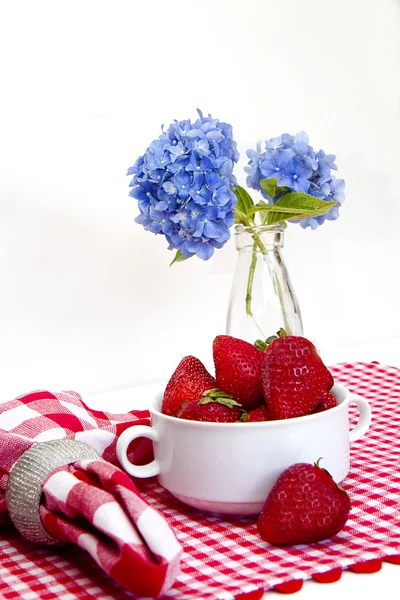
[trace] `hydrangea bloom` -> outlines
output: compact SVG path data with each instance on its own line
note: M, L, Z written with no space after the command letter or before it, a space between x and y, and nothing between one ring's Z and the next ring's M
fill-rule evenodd
M156 234L164 234L169 243L169 249L180 250L185 259L194 254L207 261L213 254L215 248L221 248L230 238L229 228L234 224L234 210L237 201L233 190L236 180L232 173L234 165L238 160L239 156L235 142L232 137L232 127L209 116L205 118L199 110L199 118L192 124L190 120L176 121L151 144L143 156L140 156L132 167L128 169L128 175L132 175L130 195L137 200L140 213L135 221Z
M271 198L261 189L260 180L265 179L276 178L278 186L285 187L290 192L294 191L307 193L325 201L336 201L337 205L332 207L327 214L312 218L300 220L300 225L304 228L309 227L315 229L326 220L336 220L339 215L339 207L344 200L344 181L333 176L331 171L336 169L335 156L321 151L315 152L309 144L309 138L305 132L301 132L294 136L287 134L267 140L265 144L265 150L261 151L261 144L257 144L257 150L248 150L247 154L250 160L245 170L248 174L246 181L248 186L259 191L271 203L279 197Z

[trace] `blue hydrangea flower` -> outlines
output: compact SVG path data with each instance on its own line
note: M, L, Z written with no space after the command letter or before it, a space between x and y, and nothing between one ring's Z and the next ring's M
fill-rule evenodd
M314 230L326 220L334 220L338 218L340 205L344 202L344 180L336 178L332 173L336 168L334 155L325 153L322 149L317 152L309 145L308 135L304 132L300 132L293 136L286 133L265 142L265 150L260 149L262 144L258 144L256 150L247 150L249 161L245 168L247 186L261 192L270 204L274 201L261 189L260 180L265 179L276 178L277 184L281 187L287 188L287 192L305 192L327 202L335 201L336 205L331 208L327 214L313 218L305 219L298 221L303 228L310 227Z
M285 186L287 170L290 164L291 156L287 150L277 149L279 150L269 150L265 153L262 161L260 164L260 169L264 178L269 179L275 177L279 186Z
M232 127L198 111L199 117L193 124L188 120L172 123L147 149L144 155L138 158L127 174L132 175L130 196L137 200L140 213L135 221L151 232L164 235L169 243L169 249L180 250L185 258L194 254L206 261L213 255L215 248L221 248L230 238L230 229L234 221L234 211L237 201L233 189L236 183L236 179L233 174L233 168L239 157L236 144L232 136Z

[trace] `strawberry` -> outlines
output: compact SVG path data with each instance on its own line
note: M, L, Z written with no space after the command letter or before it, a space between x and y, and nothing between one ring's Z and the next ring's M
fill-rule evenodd
M333 407L337 406L337 403L335 397L329 392L324 392L324 393L320 395L319 403L317 407L314 412L321 412Z
M239 402L240 402L245 410L251 410L259 406L263 403L263 398L260 380L260 375L261 363L264 357L264 353L253 345L247 342L231 336L223 335L218 335L213 342L213 355L215 367L217 387L231 395Z
M239 421L242 414L241 405L233 399L233 397L224 393L217 389L213 389L204 393L201 398L192 401L184 405L178 413L178 418L198 421L219 422L234 422Z
M186 356L181 361L168 382L164 394L162 405L162 412L167 415L176 416L183 403L200 399L204 391L215 388L216 386L216 381L208 372L200 360L192 356Z
M291 545L317 542L334 536L343 528L347 520L351 506L350 499L346 491L336 484L329 473L316 464L302 463L297 463L288 468L280 475L268 496L257 522L257 528L262 538L269 543L277 545Z
M321 402L321 398L333 385L333 377L322 361L315 347L309 340L299 336L285 336L274 339L265 352L261 367L261 382L265 400L272 419L282 419L296 417L312 413Z
M264 405L261 406L248 412L248 417L247 422L258 422L267 421L271 420L270 417L267 407Z

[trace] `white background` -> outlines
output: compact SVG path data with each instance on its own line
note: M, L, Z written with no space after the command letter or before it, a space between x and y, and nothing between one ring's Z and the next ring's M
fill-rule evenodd
M394 0L200 0L134 0L0 1L0 401L36 388L71 388L86 394L166 379L184 354L193 353L210 365L212 338L225 330L225 314L236 257L233 241L206 263L196 260L169 268L171 256L163 239L146 232L132 221L138 212L128 193L127 169L172 119L196 118L196 107L232 124L242 159L236 171L239 182L244 184L245 151L258 141L287 132L308 131L313 147L336 153L340 176L346 180L346 201L339 220L312 232L292 225L286 233L285 256L302 310L306 335L318 339L327 361L354 360L379 360L400 366L399 268L400 232L399 172L400 4ZM368 577L345 573L341 582L326 588L307 582L298 598L334 598L339 591L373 599L379 593L391 599L399 567L385 566L381 573ZM111 396L98 396L97 405L118 408Z
M133 221L138 211L130 197L126 170L160 132L161 123L167 125L174 119L196 118L196 107L232 124L242 159L235 172L240 183L245 184L246 149L265 139L286 132L308 131L313 146L336 154L340 177L346 179L346 200L339 219L313 232L292 224L286 232L285 257L302 310L305 334L318 340L328 362L352 359L389 361L400 366L399 274L399 178L400 4L394 0L288 0L116 1L85 0L21 2L0 2L0 374L2 399L40 387L71 388L84 393L99 392L167 378L185 353L195 354L210 365L212 339L225 330L225 313L237 254L232 240L206 264L197 259L169 267L172 256L163 237L146 232Z

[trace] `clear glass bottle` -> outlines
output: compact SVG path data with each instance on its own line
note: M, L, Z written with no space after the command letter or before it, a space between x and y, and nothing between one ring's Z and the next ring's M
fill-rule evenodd
M236 247L239 253L231 290L228 309L226 326L227 334L247 341L251 343L258 339L264 340L270 336L275 334L283 327L288 335L303 335L302 321L299 306L284 262L281 253L284 235L283 226L277 225L249 227L242 225L235 225L235 239Z

